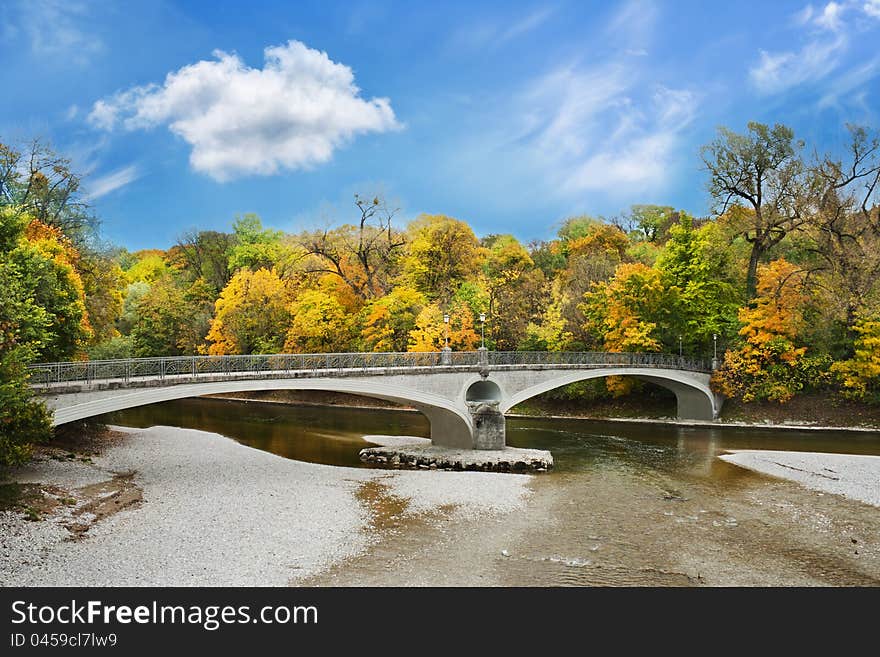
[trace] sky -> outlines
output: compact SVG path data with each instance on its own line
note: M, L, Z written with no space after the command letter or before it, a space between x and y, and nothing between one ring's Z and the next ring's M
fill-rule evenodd
M722 125L742 133L748 121L789 124L811 148L834 152L846 147L846 122L880 127L880 0L711 2L683 0L504 2L285 1L201 2L78 0L5 0L0 5L0 143L18 143L37 137L47 140L84 175L83 188L102 223L102 237L131 249L166 248L189 228L227 230L237 215L256 212L267 226L293 232L355 220L354 194L383 196L396 209L401 226L421 213L444 214L469 222L478 234L511 233L524 241L549 238L565 217L582 214L612 218L638 202L671 205L701 217L712 211L699 152Z

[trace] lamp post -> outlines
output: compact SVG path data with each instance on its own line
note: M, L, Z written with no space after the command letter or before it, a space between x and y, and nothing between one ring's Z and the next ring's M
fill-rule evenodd
M479 317L481 324L481 348L485 348L484 330L484 326L486 318L486 314L484 313L480 313Z
M683 338L680 334L679 339L679 354L680 358L682 357L683 353Z
M445 341L445 345L441 351L441 365L447 366L452 364L451 349L449 346L449 339L448 332L450 317L448 313L443 314Z
M713 370L718 368L717 367L717 334L713 334L713 359L712 366Z

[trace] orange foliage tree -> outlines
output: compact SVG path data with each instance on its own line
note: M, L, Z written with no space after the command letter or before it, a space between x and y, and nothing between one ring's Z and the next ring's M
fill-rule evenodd
M746 402L761 400L786 402L807 384L814 384L823 379L828 363L823 359L805 358L806 347L797 346L796 341L804 322L803 313L809 298L804 290L804 273L799 267L781 258L758 268L757 296L751 306L740 309L739 320L743 325L739 332L742 340L740 347L726 352L723 364L713 377L713 385L727 396L739 398Z

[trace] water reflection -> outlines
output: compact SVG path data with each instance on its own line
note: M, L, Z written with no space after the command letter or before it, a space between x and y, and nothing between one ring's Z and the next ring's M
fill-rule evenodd
M785 431L745 428L685 427L674 425L530 418L510 418L507 424L509 445L552 450L558 473L582 472L600 466L640 472L647 468L670 475L675 474L701 479L732 476L739 468L731 469L715 457L730 449L764 449L869 454L880 454L880 435L873 433L814 431ZM361 466L357 453L365 446L363 435L379 434L429 436L429 425L422 414L393 410L291 405L203 398L190 398L120 411L103 417L107 423L140 427L166 425L198 429L219 433L251 446L293 459L326 464Z
M203 398L190 398L124 410L104 416L103 421L124 426L143 427L163 425L204 430L224 435L247 445L292 459L322 464L364 467L358 457L359 451L369 444L362 437L369 434L383 434L429 436L429 427L426 419L419 413L384 410L291 405Z

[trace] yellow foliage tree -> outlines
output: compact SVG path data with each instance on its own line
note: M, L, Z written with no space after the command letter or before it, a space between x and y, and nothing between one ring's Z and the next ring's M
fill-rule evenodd
M319 290L306 290L290 305L291 321L284 346L285 353L317 353L346 351L349 346L351 327L351 322L342 305L335 296Z
M438 351L445 345L445 328L443 320L443 313L437 304L429 304L423 308L417 317L415 327L410 333L408 352L433 352Z
M206 338L211 344L207 353L214 355L260 353L277 353L284 343L284 336L290 324L291 316L290 306L291 294L286 282L280 278L275 270L262 268L254 272L246 268L238 271L230 280L215 303L215 315Z
M855 342L855 352L853 358L832 364L831 372L837 375L844 390L844 395L852 399L863 400L880 401L880 318L865 318L858 321L853 328L859 335Z
M726 396L740 398L744 401L767 400L786 402L812 378L821 378L821 372L812 371L822 364L803 358L807 348L796 346L795 341L803 325L803 311L808 298L803 289L804 274L799 267L781 258L758 268L757 295L751 306L740 309L739 318L743 325L739 332L743 340L740 348L726 351L723 365L713 377L713 384Z
M469 306L465 303L461 303L456 306L450 315L449 334L449 344L452 349L463 351L471 351L476 349L480 343L480 335L474 331L474 319L473 314Z

